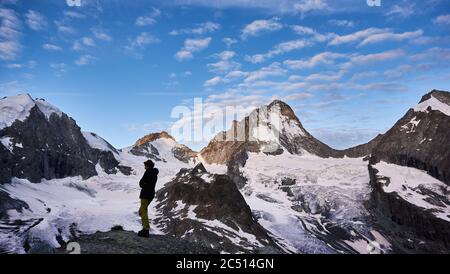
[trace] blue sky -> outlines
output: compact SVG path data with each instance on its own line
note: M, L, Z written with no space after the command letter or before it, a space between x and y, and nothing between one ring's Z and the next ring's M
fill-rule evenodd
M447 0L403 1L381 1L380 7L370 7L365 0L332 1L328 0L229 0L177 0L157 1L81 0L81 7L67 5L66 0L2 0L0 6L0 96L28 92L34 97L42 97L74 118L83 130L96 132L119 148L133 144L136 139L149 132L167 130L178 120L170 116L175 106L193 107L193 98L201 98L206 109L240 106L250 109L279 98L291 105L308 131L331 146L341 148L365 142L385 131L432 88L450 90L450 5ZM208 141L209 136L197 143L180 140L198 150Z

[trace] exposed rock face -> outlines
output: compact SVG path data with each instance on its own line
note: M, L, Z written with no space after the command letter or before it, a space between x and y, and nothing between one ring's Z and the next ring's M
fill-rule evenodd
M392 128L381 137L378 143L373 150L371 163L375 163L381 160L399 165L413 167L426 171L432 176L450 185L450 116L434 108L431 104L440 102L445 107L450 108L450 92L434 90L424 96L417 107L408 111ZM425 106L428 102L431 106Z
M163 138L175 140L171 135L164 131L160 132L154 133L151 133L143 137L136 141L135 146L141 146L147 143L149 143L161 138Z
M97 174L95 165L99 164L108 174L117 172L116 168L119 164L112 152L93 148L88 143L74 120L63 113L54 112L44 113L37 103L27 95L18 95L33 105L29 111L27 117L21 120L16 120L9 126L0 129L0 137L3 145L0 145L0 159L2 167L0 171L0 183L8 183L12 177L25 178L33 182L38 182L42 179L62 178L72 176L80 176L88 178Z
M0 219L6 219L8 215L7 216L7 211L10 210L16 210L20 212L24 209L28 209L29 207L26 203L20 200L16 200L16 199L10 197L10 195L2 190L0 190Z
M283 151L293 154L301 155L307 153L326 158L329 157L361 157L370 155L371 151L378 143L382 135L379 135L370 142L351 148L343 150L335 150L313 137L309 132L305 130L302 124L289 105L279 100L275 100L270 104L254 110L251 114L239 122L235 121L230 130L217 134L206 147L200 151L200 155L205 162L209 164L232 164L235 155L242 153L243 151L254 152L263 152L269 155L277 155L283 153Z
M170 182L155 195L158 203L157 208L159 216L156 221L162 230L169 235L180 237L213 248L217 251L234 253L239 252L280 252L278 247L258 223L252 214L250 209L233 181L227 175L214 175L207 173L204 166L200 164L193 169L182 169L174 180Z
M217 252L210 248L175 237L163 235L150 235L150 238L142 238L137 236L135 232L119 230L114 230L107 232L99 232L89 235L84 235L73 240L80 244L80 253L83 254L213 254ZM65 247L52 252L66 254L70 253L64 244Z
M187 163L190 161L195 161L197 156L197 152L191 150L191 149L184 145L177 143L175 139L165 131L157 133L152 133L140 138L130 150L133 155L146 157L155 161L161 161L165 162L171 159L166 159L174 157L174 158L182 162ZM161 143L162 140L165 143L164 148L158 147L158 143ZM165 153L171 153L170 157L167 155L163 155L162 150L166 150Z
M227 164L238 153L244 149L250 152L263 152L269 154L281 154L284 150L292 154L300 154L309 153L324 157L329 157L335 155L336 151L313 137L311 134L306 131L292 109L285 103L276 99L270 104L254 110L240 122L234 122L230 130L218 134L200 153L201 157L208 163Z
M421 246L417 243L412 246L407 246L408 249L425 252L442 252L447 253L450 249L450 222L444 220L436 217L432 212L406 201L395 192L388 193L383 190L383 185L391 179L378 174L378 170L369 165L369 170L370 180L373 190L371 197L371 203L378 212L386 218L402 227L401 234L406 234L406 231L411 230L414 234L424 238L427 242L425 246ZM408 242L389 228L392 224L378 221L381 224L385 226L386 231L392 233L396 239L403 246L413 244L413 240ZM412 235L410 239L415 237Z
M450 92L434 90L422 97L418 106L408 111L390 130L380 137L372 152L369 167L370 181L373 188L372 203L375 209L388 219L402 226L410 229L427 240L440 242L448 250L450 246L450 222L437 217L431 209L426 209L416 204L426 202L439 208L445 208L450 205L448 192L444 186L434 190L427 189L423 187L427 185L428 181L421 182L423 186L409 186L410 182L404 178L403 189L389 193L382 188L392 182L393 178L384 176L374 166L381 161L397 165L423 170L433 177L450 186ZM420 194L418 201L407 200L398 193L409 190L414 195Z

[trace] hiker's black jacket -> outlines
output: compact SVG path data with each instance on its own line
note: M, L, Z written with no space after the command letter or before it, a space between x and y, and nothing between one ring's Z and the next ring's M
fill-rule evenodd
M148 199L150 200L154 198L155 192L155 187L157 180L157 178L159 171L157 168L150 168L145 171L145 172L139 183L140 187L142 188L140 194L139 198L144 199Z

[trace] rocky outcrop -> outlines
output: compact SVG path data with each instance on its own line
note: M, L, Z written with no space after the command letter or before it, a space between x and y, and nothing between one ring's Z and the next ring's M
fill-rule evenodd
M400 236L394 234L395 230L391 229L392 224L388 222L378 221L379 224L383 225L386 232L392 234L393 238L398 238L397 241L408 249L421 249L425 252L442 252L447 253L450 249L450 223L442 219L436 217L432 212L407 201L400 197L397 192L393 192L387 193L382 187L392 179L381 175L378 170L369 165L370 183L373 189L371 197L371 208L388 220L393 222L402 228L400 230ZM412 246L413 240L417 235L424 238L424 240L429 241L428 247L422 247L417 243ZM403 240L401 235L405 235L409 229L413 234L409 237L410 241Z
M215 254L217 252L210 248L182 239L171 236L161 235L150 235L150 238L142 238L137 236L135 232L129 231L120 230L112 230L108 232L99 232L89 235L84 235L72 240L79 244L80 248L80 254ZM55 250L50 249L32 250L32 253L53 253L68 254L74 251L64 243L61 249Z
M305 153L309 153L323 158L332 157L338 158L347 157L363 157L371 154L372 149L377 145L383 135L379 135L368 143L343 150L337 150L330 147L312 136L304 127L290 106L279 100L275 100L270 104L254 110L250 115L246 117L240 122L234 121L229 131L218 133L203 150L199 153L204 161L209 164L221 164L234 165L235 155L247 152L261 152L271 155L281 154L285 151L292 154L300 155Z
M0 183L8 183L12 177L25 178L33 182L38 182L43 179L63 178L73 176L80 176L85 179L98 174L95 167L98 163L107 173L116 173L119 163L115 158L112 152L93 148L88 143L81 132L75 121L64 113L44 113L36 103L29 111L28 115L25 119L14 121L11 125L0 130L0 135L3 145L0 145L0 161L2 167L0 171ZM36 102L29 98L30 102Z
M399 165L417 168L426 171L432 176L450 185L450 116L429 106L427 109L423 110L410 109L391 129L382 136L373 150L371 159L371 163L382 161L380 160ZM445 104L450 110L450 92L434 90L423 96L418 105L425 104L431 99L434 98Z
M298 154L309 153L317 155L321 157L330 157L338 154L336 151L318 140L305 130L299 119L289 105L279 100L275 100L270 104L254 110L249 115L239 122L234 121L229 131L222 132L215 136L208 146L201 150L200 154L205 163L228 164L236 154L241 152L244 149L250 152L261 152L269 154L280 154L286 151L292 154Z
M27 209L30 207L25 202L13 198L6 192L2 190L0 190L0 220L5 219L7 219L8 216L7 211L10 210L15 210L21 213L23 209Z
M175 140L170 134L165 131L161 131L163 132L151 133L137 140L134 146L141 146L148 143L152 142L158 139L163 138L170 139L175 141Z
M281 252L277 245L255 219L250 209L233 181L227 175L214 175L206 172L204 166L200 164L193 169L181 169L174 180L166 184L156 195L158 215L155 221L161 230L168 234L213 248L217 251L233 253L241 252L250 253L259 252L266 253Z
M155 161L161 161L165 162L168 160L165 158L171 158L173 157L177 160L188 164L191 160L195 162L197 157L197 153L186 146L178 143L176 141L171 135L164 131L161 132L149 134L139 139L130 149L130 153L137 156L143 156L147 158L151 159ZM165 140L164 149L166 153L170 153L172 155L162 155L156 146L156 142L162 141L160 140Z

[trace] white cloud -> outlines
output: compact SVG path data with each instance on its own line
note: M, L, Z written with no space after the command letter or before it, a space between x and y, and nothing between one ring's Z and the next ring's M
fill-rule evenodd
M201 35L219 30L221 27L221 25L213 22L204 22L206 23L199 24L194 28L189 28L177 30L173 30L168 34L175 36L175 35L190 34Z
M60 76L67 71L68 67L65 63L53 63L49 65L51 69L53 69L58 77L59 76Z
M444 25L449 25L450 23L450 14L444 14L446 15L441 15L435 18L434 23Z
M82 19L86 17L85 15L75 11L69 10L71 11L64 11L64 15L69 18L78 19Z
M112 39L112 38L107 32L107 31L99 27L95 27L91 29L91 30L96 39L104 41L111 41Z
M334 64L334 61L337 59L346 57L346 55L344 54L329 52L324 52L314 56L309 59L295 60L286 60L282 63L286 66L291 69L308 69L313 68L319 65L325 65Z
M341 69L347 70L355 66L362 66L367 65L371 63L392 60L398 58L405 55L405 51L397 49L399 50L394 50L386 51L378 53L362 55L360 54L356 54L351 56L349 61L341 65Z
M337 36L329 42L329 45L338 45L348 43L352 43L357 42L366 38L372 35L382 33L386 33L389 29L370 28L363 30L352 33L347 35Z
M214 86L218 84L222 81L222 78L220 76L216 76L212 78L206 81L205 80L204 86L207 87Z
M60 32L64 34L71 34L75 33L75 29L70 26L68 26L65 22L57 20L54 22L57 28L58 32Z
M382 42L387 41L394 41L398 42L406 40L410 40L413 41L421 38L424 33L421 29L415 31L399 33L392 32L390 29L369 28L364 30L358 31L351 34L341 36L337 35L329 42L329 45L337 45L349 43L355 43L359 42L358 46L364 46L370 44Z
M230 60L237 54L233 51L229 51L227 50L215 55L215 57L219 59L219 62L207 64L209 71L216 73L226 73L230 71L237 70L240 68L241 64L237 62Z
M294 30L293 31L300 35L305 35L310 36L317 42L324 42L328 40L330 40L336 37L336 34L332 33L323 34L319 33L313 29L308 27L298 25L294 25L290 27Z
M10 9L0 8L0 60L15 60L20 52L22 46L20 42L21 35L22 35L20 31L21 23L15 11Z
M152 35L146 32L141 32L137 37L128 39L128 45L125 46L125 51L130 54L134 55L137 58L141 58L142 56L143 55L139 52L143 50L144 50L147 45L158 43L160 42L160 40Z
M83 55L79 57L80 58L75 61L75 63L76 65L81 66L87 65L92 63L96 58L90 55Z
M391 32L381 33L374 34L367 37L358 45L360 46L364 46L370 44L383 42L388 41L393 41L400 42L405 40L409 40L416 39L422 36L424 32L422 32L424 31L420 29L412 32L396 33Z
M355 26L353 25L355 25L353 21L345 20L337 20L333 19L328 21L329 24L341 27L346 27L350 28Z
M324 10L328 9L329 7L325 1L323 0L301 0L301 1L294 4L294 9L302 15L302 16L309 12L313 11L317 11Z
M30 61L26 63L11 63L6 65L7 68L14 69L26 68L30 69L34 68L37 64L37 62L33 60Z
M42 30L46 28L48 24L43 15L42 16L39 12L31 10L27 10L29 11L25 14L26 20L26 24L27 22L28 27L36 31Z
M193 58L193 54L190 51L184 50L183 49L179 51L175 54L175 58L179 61L183 61L184 60Z
M244 82L248 83L250 82L254 82L258 80L264 79L271 76L280 76L285 74L286 70L282 68L278 62L275 62L270 65L262 68L256 71L250 72L244 80Z
M89 37L83 37L82 40L83 44L90 47L95 47L96 45L93 39Z
M408 3L403 3L400 5L395 5L387 12L387 16L389 16L393 18L395 17L396 18L400 17L405 18L414 15L415 11L415 5L414 3L406 4Z
M43 49L50 51L61 51L62 49L62 48L56 45L47 43L42 45Z
M228 48L232 46L233 44L237 43L237 40L229 37L225 37L227 38L223 38L222 40L226 45Z
M250 56L246 56L246 60L252 63L260 63L265 61L270 58L275 57L273 56L279 55L295 50L301 49L312 45L313 43L304 39L296 39L298 40L293 40L277 44L274 48L267 52L263 54L257 54Z
M179 51L175 54L175 58L179 61L183 61L184 60L193 58L193 53L201 51L208 47L212 39L211 37L207 37L209 38L199 39L186 39L184 42L184 47Z
M140 16L136 19L135 24L138 26L142 27L146 26L150 26L156 23L156 17L160 16L161 12L159 9L153 8L153 10L148 14L144 16Z
M257 36L263 33L270 32L278 30L282 28L282 24L280 23L279 22L279 18L273 18L269 20L256 20L249 24L244 27L241 32L241 37L242 39L246 39L249 37L253 36Z

